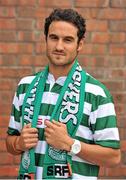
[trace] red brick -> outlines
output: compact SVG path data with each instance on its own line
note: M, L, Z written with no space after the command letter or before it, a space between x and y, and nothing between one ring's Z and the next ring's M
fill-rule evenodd
M33 32L29 31L19 31L18 34L18 39L19 41L30 42L34 41L34 36Z
M94 32L96 33L92 33L92 37L90 38L92 38L92 42L95 43L108 43L110 38L109 34L108 33Z
M126 30L126 25L125 21L110 21L110 30L115 31L125 32Z
M8 18L4 19L6 18L0 18L0 29L3 30L15 30L16 28L16 20L14 19L8 19L10 18L6 19Z
M100 9L97 15L97 18L100 19L107 19L110 20L108 19L113 20L121 20L125 19L126 11L124 9L116 8L117 9L113 8L107 8L103 9Z
M7 0L0 0L0 4L2 5L9 6L14 5L18 5L18 1L16 0L11 0L13 1Z
M95 78L100 80L103 79L104 79L104 73L102 73L106 71L105 70L104 68L98 68L100 67L96 68L97 67L94 68L90 67L92 68L88 67L90 68L86 68L86 71L90 74Z
M0 0L1 5L9 6L14 5L27 6L35 6L36 2L36 0L26 0L28 1L24 0L17 0L19 1L15 0L11 0L13 1L7 0Z
M126 136L126 132L124 128L125 128L125 126L121 126L119 129L119 133L121 141L121 151L124 152L125 152L125 138L124 137ZM122 116L124 115L119 115ZM123 122L122 124L124 124Z
M3 54L1 55L0 56L0 65L5 66L10 66L8 65L13 66L17 65L17 56L12 54L11 55L9 54Z
M10 115L6 116L8 115L1 115L0 118L0 127L8 127ZM1 147L1 146L0 145L0 147Z
M102 81L108 88L110 90L115 92L124 90L124 83L119 80L118 81L113 79L114 80L110 80Z
M32 30L34 27L34 20L30 19L18 19L16 22L16 26L17 30Z
M118 45L114 44L110 44L109 53L112 55L125 55L126 53L126 48L124 45L123 47L121 43L121 45L117 44Z
M46 65L47 63L47 56L43 57L45 56L38 55L34 56L23 55L19 57L19 65L24 66L33 66L31 65L37 66L41 66L41 67Z
M18 0L18 5L23 6L35 6L36 4L36 0L26 0L28 1L24 0Z
M91 32L95 31L99 31L103 32L108 30L108 22L105 20L99 21L101 20L87 20L87 31L93 31Z
M114 102L117 103L125 104L126 100L126 93L120 92L116 93L113 93Z
M0 114L5 115L3 116L10 114L11 112L11 104L5 104L7 105L0 104ZM5 138L5 137L6 136L2 137ZM4 133L3 135L5 135Z
M16 67L12 68L8 67L3 67L5 68L0 68L0 75L1 77L12 78L16 78L23 77L23 76L32 74L32 68L30 67L25 67L27 68L21 67L23 68L19 67L18 68ZM6 73L7 72L9 73Z
M38 30L42 30L44 28L45 18L49 16L49 15L52 11L53 9L52 8L48 8L38 7L36 10L36 11L35 15L37 19L36 22L36 26Z
M79 64L80 62L81 66L89 68L90 67L91 68L96 67L96 62L98 60L94 57L95 58L91 57L87 56L88 57L84 56L85 57L79 56L78 60L79 58Z
M105 67L103 68L112 67L124 67L125 63L125 58L122 56L123 57L119 56L106 56L104 55L100 56L102 55L95 57L90 57L85 55L83 58L83 56L79 56L79 62L81 62L81 65L84 67L92 67L90 68L95 67Z
M107 176L109 176L119 178L124 176L125 178L126 174L126 166L121 166L121 167L107 168L106 171Z
M1 153L4 152L6 151L6 147L5 140L0 140L0 154L1 154L0 157L4 154ZM1 162L0 160L0 164L1 166Z
M124 43L126 40L126 34L122 32L123 33L118 33L114 32L110 34L110 42L115 43Z
M71 7L72 4L71 1L66 0L60 1L62 0L50 0L52 1L48 0L44 1L43 0L39 0L39 4L40 6L49 7L61 7L59 8L63 7L61 8L66 7L68 7L66 8Z
M21 158L19 154L18 156L14 156L14 163L15 165L19 165L20 163L20 158Z
M1 127L0 130L0 135L1 139L5 139L7 135L7 127L5 128L6 127ZM5 108L6 108L6 107L5 106ZM0 109L0 111L1 111L1 110ZM1 162L1 161L0 160L0 162Z
M80 55L85 54L85 55L90 54L91 54L92 50L92 45L90 44L85 44L83 48L80 52Z
M121 137L121 133L120 136L121 142L124 138L125 140L126 134L126 130L125 132L126 126L126 121L124 120L125 118L125 114L123 115L119 115L117 116L118 122L117 120L118 126L120 129L121 130L122 128L123 132Z
M17 10L17 13L19 17L22 17L31 18L35 17L36 8L35 7L31 7L27 6L25 7L19 6Z
M46 47L45 43L36 43L35 47L35 51L37 54L41 54L46 52Z
M80 7L79 9L79 7L77 8L76 9L80 15L81 14L87 21L87 19L91 19L95 17L96 17L96 16L98 9L94 8L90 9L92 8L88 9L90 8L84 8L84 9Z
M13 156L4 152L1 152L0 159L0 166L3 165L8 165L13 163Z
M37 18L36 26L37 30L42 30L40 31L44 30L44 26L45 20L43 18L39 18L38 20Z
M33 40L37 42L42 42L40 43L45 42L45 37L44 32L40 30L41 31L36 30L38 31L34 31L33 36Z
M116 104L115 103L115 108L117 115L123 115L125 112L125 108L124 104L118 104L120 103ZM116 88L118 91L117 87Z
M90 19L105 20L103 19L108 20L117 20L115 21L120 20L124 20L126 16L125 10L124 9L116 8L91 8L91 9L87 11L87 10L86 11L87 12L89 13L87 14L86 12L85 14L85 10L82 9L83 8L78 8L81 13L85 18L86 16L86 19ZM87 16L88 14L90 16ZM84 9L88 9L87 8L86 8Z
M17 38L16 33L17 32L11 31L0 31L0 41L5 42L9 41L13 42L16 41Z
M15 175L15 177L18 175L18 171L19 167L17 166L12 165L14 166L7 165L3 165L5 166L1 166L0 169L0 176L3 177L1 176L9 177L10 180L10 177L14 177Z
M99 56L101 55L98 56L93 58L94 63L94 67L99 68L103 68L103 66L105 71L106 69L105 70L105 65L106 57L103 55ZM99 54L100 54L100 53L99 52Z
M13 7L6 7L2 6L4 7L0 7L0 17L9 17L10 18L15 17L16 13L15 12L15 8Z
M12 92L10 91L1 91L0 94L0 101L3 105L7 105L5 104L11 103L12 99Z
M124 56L120 56L115 55L111 56L107 56L107 58L106 58L104 66L107 67L114 67L112 68L116 67L118 68L119 67L124 67L125 65L125 57Z
M126 153L124 152L122 152L122 164L126 164Z
M0 43L0 53L4 53L2 54L6 53L11 54L24 53L28 53L29 54L30 52L30 55L33 51L33 45L30 43L20 43L22 44L16 43Z
M122 140L121 143L121 150L125 152L126 152L126 140Z
M112 78L125 79L126 79L126 69L124 68L125 69L121 69L117 68L119 69L115 69L111 71L111 74Z
M18 45L15 43L0 43L0 53L18 53Z
M122 8L126 7L126 0L111 0L110 2L110 6L113 7L122 7Z
M78 7L108 7L109 3L109 0L92 0L94 1L90 0L86 0L82 1L83 0L75 0L75 6Z
M92 32L87 31L85 34L84 44L86 44L87 42L87 44L91 43L91 36Z
M92 45L94 44L84 44L84 46L81 52L79 53L82 54L96 54L94 55L98 54L96 55L101 55L105 54L106 50L106 46L105 45L101 45L100 43L100 45L96 44Z
M35 13L35 17L39 18L37 19L42 18L44 20L45 20L46 16L47 18L52 11L54 9L51 7L44 8L43 6L38 6L36 9Z

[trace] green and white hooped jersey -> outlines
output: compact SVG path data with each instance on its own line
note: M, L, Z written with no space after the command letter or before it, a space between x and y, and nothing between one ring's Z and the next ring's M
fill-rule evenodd
M75 138L83 142L91 144L97 144L106 147L119 148L119 135L117 126L116 117L113 101L111 95L105 86L88 74L87 74L87 79L85 87L85 99L83 113L83 117L76 134ZM49 74L47 79L43 97L41 101L41 106L37 126L39 134L39 140L37 145L35 149L36 172L36 179L42 179L43 171L43 162L47 144L45 140L44 133L44 121L49 120L60 93L60 91L65 81L66 77L62 77L58 78L55 83L53 75ZM12 111L9 125L8 130L8 134L13 135L19 135L21 131L22 127L22 107L25 94L29 85L36 76L31 76L25 77L19 82L18 87L13 100ZM82 179L89 180L87 179L93 180L97 179L98 174L99 170L99 166L86 161L76 156L72 156L72 165L73 179ZM56 171L56 167L50 167L50 173L54 173L55 176L61 178L68 176L62 168L64 167L58 167L58 172Z

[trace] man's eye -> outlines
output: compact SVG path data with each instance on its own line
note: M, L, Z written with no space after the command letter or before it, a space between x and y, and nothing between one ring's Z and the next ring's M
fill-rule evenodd
M50 36L50 39L52 40L56 40L59 39L55 36Z
M64 41L69 43L73 41L72 40L68 38L67 38L65 39L64 40Z

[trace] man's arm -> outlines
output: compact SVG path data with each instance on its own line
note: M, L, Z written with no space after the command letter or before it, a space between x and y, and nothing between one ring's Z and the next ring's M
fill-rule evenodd
M98 165L102 166L111 167L118 164L120 162L121 154L119 149L115 149L106 147L101 147L103 146L97 145L89 144L81 142L81 151L76 155L79 157L85 160ZM45 129L46 142L55 148L68 151L69 152L70 152L71 146L74 142L74 139L70 138L67 132L66 125L55 121L52 122L46 121L45 124L47 126Z
M81 150L79 154L78 152L78 156L81 158L93 163L101 166L112 167L118 164L119 164L121 158L121 154L119 149L116 149L105 147L98 145L89 144L83 143L81 141Z
M23 127L25 128L23 128L21 133L20 136L12 135L8 135L6 139L6 146L9 153L16 155L21 154L22 152L27 150L31 148L36 146L38 141L38 130L35 128L31 128L31 124L27 124L27 125Z

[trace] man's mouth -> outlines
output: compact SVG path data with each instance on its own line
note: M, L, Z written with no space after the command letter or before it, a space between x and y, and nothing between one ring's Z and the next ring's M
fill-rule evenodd
M65 54L61 52L53 52L54 55L58 55L65 56Z

